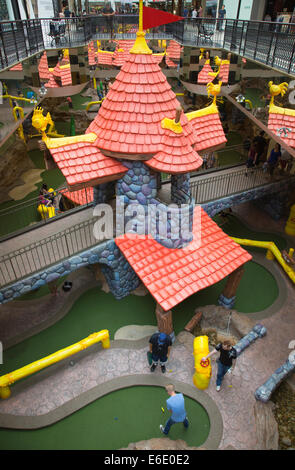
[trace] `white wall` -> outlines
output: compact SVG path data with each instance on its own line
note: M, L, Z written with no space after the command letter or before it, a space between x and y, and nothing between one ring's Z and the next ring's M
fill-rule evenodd
M38 18L52 18L54 15L54 10L52 0L38 0Z

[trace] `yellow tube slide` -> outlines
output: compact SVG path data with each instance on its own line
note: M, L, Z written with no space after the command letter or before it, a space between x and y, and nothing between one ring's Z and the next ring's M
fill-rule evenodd
M87 348L100 341L102 342L102 348L110 348L109 330L102 330L92 334L80 341L66 348L60 350L48 356L0 377L0 399L8 398L11 394L9 386L15 382L43 369L62 360Z
M231 237L235 242L241 245L250 246L254 246L266 249L267 250L267 258L270 259L276 258L279 263L282 267L294 284L295 282L295 273L293 269L285 262L280 251L277 247L274 242L243 239L235 238L236 237Z
M206 389L209 385L212 373L211 360L207 359L205 363L201 362L201 359L209 354L208 336L199 336L194 339L194 352L193 352L195 360L195 372L193 376L193 380L194 384L197 388L202 390Z

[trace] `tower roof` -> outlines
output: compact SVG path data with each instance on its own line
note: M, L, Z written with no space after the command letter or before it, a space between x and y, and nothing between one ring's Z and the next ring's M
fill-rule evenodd
M198 217L194 217L194 225L193 229L194 239L188 246L182 249L169 249L160 244L149 235L126 234L116 238L115 242L139 277L155 299L166 312L193 294L220 281L251 259L251 255L236 243L218 227L216 223L201 208L201 228L198 224ZM201 238L200 245L196 243L201 229Z
M280 107L273 104L269 106L269 112L268 127L273 133L277 135L291 147L295 149L295 110L287 108Z

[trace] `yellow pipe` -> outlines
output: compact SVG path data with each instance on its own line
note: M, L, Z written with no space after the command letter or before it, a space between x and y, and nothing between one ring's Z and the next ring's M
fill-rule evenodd
M88 103L86 107L86 111L88 111L90 107L96 104L101 104L102 102L105 98L101 99L103 100L97 101L93 101Z
M66 358L87 348L100 341L102 342L102 348L110 348L109 330L102 330L92 334L80 341L66 348L60 350L48 356L0 377L0 398L8 398L11 393L9 386L15 382L43 369Z
M176 93L176 96L184 96L184 93Z
M203 390L208 388L212 373L211 359L207 359L206 363L202 363L201 359L209 354L209 345L208 336L204 335L205 336L199 336L194 339L193 349L193 353L195 361L195 372L193 376L193 382L195 386L199 389Z
M10 100L14 99L24 101L31 103L31 99L29 99L17 96L17 97L11 95L5 94L6 95L1 95L0 98L8 98Z
M20 118L23 119L24 117L24 112L22 107L16 106L12 110L15 121L18 121L18 117L17 116L16 111L20 111Z
M96 79L94 76L93 79L93 84L95 91L97 87L97 85Z
M235 242L241 245L250 246L255 246L261 248L267 249L267 258L272 259L276 258L279 263L282 267L294 284L295 282L295 272L284 260L279 249L277 247L274 242L262 241L244 239L234 238L236 237L231 237Z

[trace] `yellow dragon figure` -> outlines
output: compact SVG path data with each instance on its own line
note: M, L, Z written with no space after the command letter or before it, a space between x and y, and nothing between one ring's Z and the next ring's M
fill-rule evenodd
M222 81L219 81L218 84L209 83L207 84L207 88L208 98L209 98L211 94L213 97L213 104L216 104L216 101L217 97L221 91L221 89Z
M274 104L274 97L280 95L283 97L286 93L289 85L287 84L289 83L284 82L278 85L274 84L271 80L269 83L269 89L271 96L270 106Z

